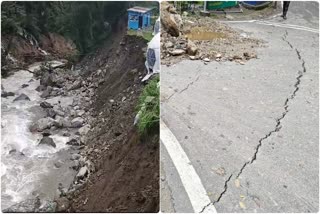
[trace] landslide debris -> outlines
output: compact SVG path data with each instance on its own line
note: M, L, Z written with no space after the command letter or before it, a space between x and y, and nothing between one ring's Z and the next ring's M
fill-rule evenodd
M93 119L89 124L91 129L86 133L84 140L86 146L80 154L92 163L93 169L80 169L80 175L76 178L82 185L73 187L68 194L70 204L65 210L71 212L159 212L159 135L158 130L145 136L141 137L133 124L139 97L143 88L141 80L145 74L144 53L147 43L143 38L134 36L115 37L117 42L113 42L111 46L106 46L103 51L97 51L101 54L90 59L84 59L87 65L93 64L102 65L98 70L89 73L87 78L98 84L95 90L95 98L92 104L93 111L92 115ZM83 177L87 177L86 182L82 182Z
M161 35L161 63L165 65L170 65L178 62L184 59L209 61L234 61L241 64L245 64L246 61L257 57L255 49L263 44L263 41L251 37L248 33L238 31L218 21L211 17L205 17L198 15L189 15L186 11L182 15L178 14L175 8L167 2L161 2L161 21L163 28Z

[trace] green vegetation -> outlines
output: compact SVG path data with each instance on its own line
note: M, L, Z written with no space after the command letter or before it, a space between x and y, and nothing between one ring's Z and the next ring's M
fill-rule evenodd
M49 32L60 34L72 40L76 45L81 54L87 53L93 49L109 36L112 32L117 30L118 24L121 19L126 17L126 10L129 6L129 2L91 1L93 2L76 2L68 1L50 2L40 1L36 2L30 1L18 2L4 1L1 6L1 12L2 16L1 20L2 30L2 35L26 35L38 39L41 34L45 34Z
M138 130L140 134L144 134L153 129L159 127L160 109L160 102L159 98L160 93L159 82L159 76L157 76L148 83L145 87L141 95L140 95L138 104L137 109L139 116L138 126Z
M21 35L37 40L40 35L49 33L57 33L72 40L76 45L81 55L92 51L111 35L116 32L121 27L125 27L127 15L127 9L134 6L141 6L154 8L153 14L156 18L159 13L159 3L146 1L145 2L107 1L16 1L4 1L1 5L1 35ZM147 32L145 38L149 39L151 37Z
M144 31L146 30L141 31L133 30L131 29L127 31L128 36L129 35L142 36L145 40L150 41L151 41L151 40L153 37L152 33L154 32L150 31Z

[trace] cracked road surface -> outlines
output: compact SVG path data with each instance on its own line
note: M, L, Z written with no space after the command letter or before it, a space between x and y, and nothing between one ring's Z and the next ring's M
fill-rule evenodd
M163 66L161 77L161 111L162 119L177 139L190 160L191 164L200 178L210 200L218 212L317 212L319 205L319 51L319 34L311 31L291 28L293 24L319 30L318 2L291 2L287 21L282 21L280 17L269 18L268 22L281 23L282 27L268 26L253 22L229 23L231 27L248 32L252 36L267 41L266 46L258 49L258 59L253 59L242 65L232 62L212 62L207 65L200 61L184 61L169 67ZM181 179L163 143L161 143L161 165L162 170L161 181L162 189L166 189L166 196L161 196L161 208L163 212L194 212L187 193L182 184Z

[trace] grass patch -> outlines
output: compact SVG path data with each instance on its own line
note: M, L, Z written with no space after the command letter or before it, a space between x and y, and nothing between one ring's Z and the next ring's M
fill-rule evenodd
M159 127L160 109L160 101L159 97L160 93L159 80L159 75L158 75L147 84L143 90L139 98L137 109L139 117L139 120L137 126L138 126L138 130L140 134L144 134L150 131L155 128Z
M139 31L130 29L128 30L127 31L127 35L141 36L142 37L149 42L153 37L152 33L154 32L150 31Z

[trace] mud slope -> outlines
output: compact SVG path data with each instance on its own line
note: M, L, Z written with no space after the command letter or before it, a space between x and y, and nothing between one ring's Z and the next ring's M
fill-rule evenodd
M104 64L99 72L105 73L96 91L97 96L93 104L94 112L94 119L91 124L91 130L87 136L87 141L86 155L93 163L95 167L95 172L89 176L89 180L85 185L78 190L72 198L70 212L158 212L159 208L159 137L158 133L143 139L139 137L133 125L135 114L135 109L138 99L143 87L140 82L144 72L144 55L143 49L147 46L146 41L141 38L132 36L125 36L118 44L113 44L111 49L113 54L103 51L104 55L95 57L95 64Z

